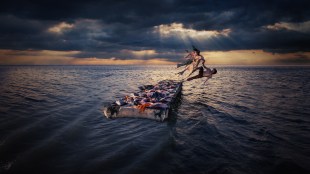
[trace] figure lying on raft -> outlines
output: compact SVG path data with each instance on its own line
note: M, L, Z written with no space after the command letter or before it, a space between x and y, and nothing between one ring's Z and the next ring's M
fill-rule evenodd
M205 83L209 80L208 79L212 78L212 75L217 73L217 71L214 67L212 70L209 68L205 66L205 60L203 56L201 55L200 54L200 50L199 50L193 46L193 51L188 54L185 58L187 60L179 64L177 64L177 68L184 66L185 66L185 69L177 74L182 75L185 71L189 71L190 73L182 80L185 81L189 81L205 77L207 78L204 83ZM191 77L190 77L193 73L197 71L198 69L199 71L198 75Z

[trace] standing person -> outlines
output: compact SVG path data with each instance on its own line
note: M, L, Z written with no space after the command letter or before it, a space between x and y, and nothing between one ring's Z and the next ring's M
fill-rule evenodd
M188 71L189 69L190 73L186 78L187 78L191 75L196 71L200 68L198 67L208 68L205 65L205 58L201 55L200 54L200 50L199 50L193 46L193 53L192 51L193 60L192 64L188 65L184 70L178 73L178 74L182 75L187 69Z
M201 55L200 54L200 50L199 50L193 46L194 53L193 54L196 64L195 63L194 68L192 72L192 73L199 69L200 66L201 68L201 66L205 68L207 68L205 65L205 58Z
M193 50L193 51L189 53L186 57L191 56L186 62L181 63L177 65L177 68L184 65L187 65L184 70L176 74L183 75L184 72L188 70L190 71L190 75L186 76L188 77L194 72L198 70L198 67L203 66L204 68L208 68L205 65L205 60L203 56L201 55L200 54L200 50L199 50L194 46L192 44Z

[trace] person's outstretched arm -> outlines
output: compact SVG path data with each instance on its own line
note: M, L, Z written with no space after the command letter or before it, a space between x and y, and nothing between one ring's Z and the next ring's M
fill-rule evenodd
M183 58L186 58L193 56L191 54L191 53L187 53L189 54Z

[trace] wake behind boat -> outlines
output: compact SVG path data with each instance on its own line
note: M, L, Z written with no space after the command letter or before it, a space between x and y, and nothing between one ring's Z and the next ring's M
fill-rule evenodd
M180 94L182 87L182 82L175 81L171 80L164 80L159 82L155 85L145 85L139 87L140 91L133 93L118 100L112 103L103 109L104 115L108 118L129 117L138 118L142 118L153 119L159 121L163 121L167 119L172 105L176 100L177 96Z

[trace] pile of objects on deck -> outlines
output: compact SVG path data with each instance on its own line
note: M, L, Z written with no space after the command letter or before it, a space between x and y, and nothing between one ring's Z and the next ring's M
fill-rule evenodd
M144 85L139 87L140 91L133 93L122 98L110 104L108 107L104 108L104 112L105 116L109 118L122 117L133 117L153 119L160 121L162 121L168 118L169 109L171 108L171 105L175 100L177 96L180 92L182 87L182 83L177 81L169 80L164 80L159 82L155 85Z

